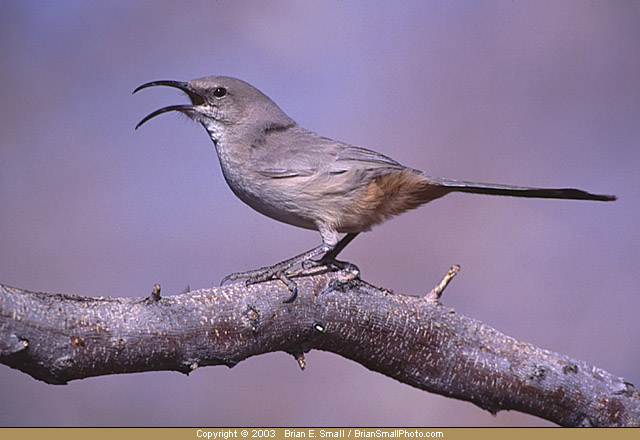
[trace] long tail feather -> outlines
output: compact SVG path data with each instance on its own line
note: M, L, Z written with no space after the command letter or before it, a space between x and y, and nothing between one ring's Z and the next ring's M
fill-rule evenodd
M606 201L613 201L618 198L613 195L609 195L593 194L579 189L569 188L536 188L494 184L488 184L429 177L433 182L444 187L448 188L452 191L492 195L505 196L539 198L564 199Z

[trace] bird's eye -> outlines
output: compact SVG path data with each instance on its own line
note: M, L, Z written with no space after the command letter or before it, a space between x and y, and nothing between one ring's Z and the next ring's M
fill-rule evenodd
M227 89L223 87L219 87L214 90L213 95L218 98L221 98L227 95Z

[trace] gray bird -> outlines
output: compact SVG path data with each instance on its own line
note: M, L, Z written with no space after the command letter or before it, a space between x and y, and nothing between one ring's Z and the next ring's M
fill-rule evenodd
M229 275L223 281L246 278L248 284L279 278L289 287L291 294L284 302L293 302L298 291L295 282L290 279L293 266L314 264L330 267L343 267L347 264L336 260L338 253L358 234L392 217L453 192L462 192L505 196L613 201L615 196L593 194L573 188L533 188L471 182L432 177L418 170L406 167L382 154L321 136L300 126L283 112L272 100L250 84L232 77L212 76L185 82L166 80L150 82L140 86L134 92L153 86L170 86L186 92L192 104L167 106L151 113L139 122L136 129L153 117L168 112L177 111L200 123L204 127L214 144L225 180L236 196L257 211L276 220L300 227L320 231L322 244L302 254L268 267ZM340 233L347 233L340 240Z

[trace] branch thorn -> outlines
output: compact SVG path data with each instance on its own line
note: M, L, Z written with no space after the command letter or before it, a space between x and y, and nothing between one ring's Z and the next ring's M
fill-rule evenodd
M303 353L290 353L293 355L297 362L302 372L306 367L306 361Z
M425 297L426 301L438 302L441 297L444 290L452 279L460 270L460 265L453 265L440 281Z
M160 294L161 288L160 284L156 283L153 288L150 299L151 298L154 301L159 301L161 298Z

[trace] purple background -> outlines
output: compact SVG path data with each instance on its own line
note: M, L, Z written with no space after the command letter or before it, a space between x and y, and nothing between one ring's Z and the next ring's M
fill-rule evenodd
M451 195L376 228L350 245L343 256L360 266L365 280L409 294L424 294L453 263L463 268L445 294L444 303L509 335L589 362L640 385L640 269L639 230L640 210L640 2L539 1L535 2L378 2L346 0L330 2L241 1L193 2L74 2L0 1L0 247L0 282L29 289L97 296L140 296L149 294L154 283L161 283L164 295L217 284L226 274L275 262L319 244L320 235L269 220L238 201L223 181L213 147L202 128L176 115L162 115L136 132L132 128L146 114L162 106L187 102L177 91L156 89L131 96L134 87L155 79L187 80L213 74L237 76L260 88L300 124L323 135L371 148L433 175L477 181L546 186L571 186L620 196L616 203L571 202ZM549 425L542 420L509 411L494 417L472 405L413 389L333 354L315 351L307 354L308 368L302 373L292 357L281 352L252 358L233 368L202 367L187 377L172 371L93 378L61 386L48 385L0 365L0 425L199 425L483 425Z

